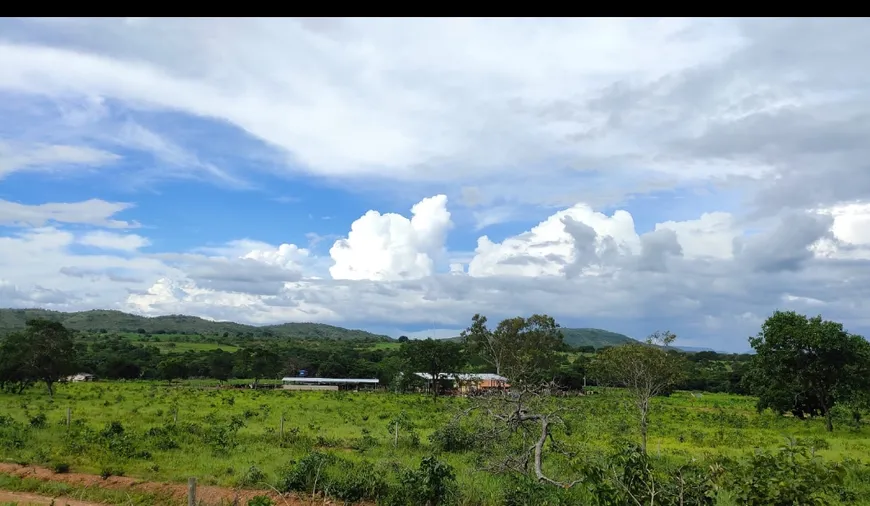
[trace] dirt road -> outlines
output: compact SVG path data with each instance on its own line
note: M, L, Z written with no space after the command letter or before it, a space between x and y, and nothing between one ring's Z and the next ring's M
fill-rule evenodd
M178 483L150 482L128 477L119 477L113 476L106 479L94 475L75 473L56 474L51 469L7 463L0 463L0 473L51 482L65 483L81 488L98 488L157 494L168 498L173 503L181 505L187 502L187 485ZM212 486L199 485L197 489L197 502L204 505L222 505L231 504L235 501L240 505L245 505L253 496L264 495L270 497L277 506L332 506L332 502L321 499L301 499L296 497L280 495L271 490L243 490ZM0 502L18 502L22 504L51 504L51 499L34 495L0 491ZM78 501L57 499L54 506L95 506L95 504ZM9 494L28 496L30 503L17 499L5 499Z
M0 504L7 503L13 503L19 506L41 506L54 504L54 506L105 506L97 504L79 501L60 497L56 498L23 493L12 492L8 492L0 490Z

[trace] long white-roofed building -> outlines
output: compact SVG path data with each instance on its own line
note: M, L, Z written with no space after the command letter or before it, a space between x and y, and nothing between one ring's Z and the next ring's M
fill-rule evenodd
M333 378L299 377L286 377L282 379L282 388L288 390L350 390L377 389L380 383L378 379Z

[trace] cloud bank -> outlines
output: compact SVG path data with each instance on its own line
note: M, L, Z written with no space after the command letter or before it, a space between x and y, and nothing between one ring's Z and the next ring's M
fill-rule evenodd
M376 194L402 204L403 213L370 210L351 223L326 253L301 244L267 244L246 238L191 250L159 249L145 215L132 219L137 197L21 202L0 186L0 305L77 309L111 307L145 314L184 313L255 323L300 320L396 328L463 327L475 311L498 317L544 311L575 325L607 327L637 336L665 326L685 335L684 344L715 342L730 349L745 349L745 339L772 310L785 307L843 320L852 330L870 329L866 299L870 278L870 70L859 64L870 38L870 22L862 19L492 19L7 19L0 22L0 116L13 119L0 121L0 185L23 173L52 178L98 173L112 180L145 185L170 179L258 192L263 177L308 177L355 192ZM471 233L479 237L473 252L452 246L451 237ZM507 232L490 227L524 220L540 223ZM131 163L130 152L147 157L148 163ZM630 211L632 203L645 199L646 208Z

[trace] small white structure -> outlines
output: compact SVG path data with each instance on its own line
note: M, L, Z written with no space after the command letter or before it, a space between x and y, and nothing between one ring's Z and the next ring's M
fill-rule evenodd
M358 389L363 386L368 387L374 387L380 384L378 379L362 379L340 378L322 378L300 377L286 377L282 379L283 389L290 390L343 390Z
M73 375L66 378L66 382L87 382L95 380L95 375L88 373L80 373Z

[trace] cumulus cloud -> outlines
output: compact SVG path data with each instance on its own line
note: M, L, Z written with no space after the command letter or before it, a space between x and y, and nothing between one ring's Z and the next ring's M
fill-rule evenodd
M447 232L452 225L445 195L438 195L421 200L410 209L413 216L409 219L394 213L381 214L373 210L353 222L347 238L336 240L329 253L335 264L328 270L334 279L367 280L389 280L410 279L424 277L432 274L435 266L435 259L443 250Z
M516 276L555 276L562 275L577 269L591 273L621 255L632 255L640 251L640 239L635 231L633 219L626 211L616 211L611 217L595 212L587 204L579 204L569 209L559 211L525 233L506 239L500 243L494 243L486 236L479 238L475 256L470 263L468 271L471 276L511 275Z
M607 216L581 204L560 211L523 233L496 243L482 236L467 271L456 262L443 272L434 268L433 256L440 250L450 221L444 196L435 196L414 205L411 218L369 211L353 224L347 238L337 241L327 260L293 244L274 246L250 240L233 241L225 245L182 254L148 254L131 250L120 256L74 253L75 234L51 227L24 229L13 236L0 238L0 305L21 307L34 304L59 309L110 307L146 314L184 313L260 324L287 321L319 321L343 324L375 321L398 328L409 324L461 329L471 314L478 311L496 318L545 311L563 321L649 330L659 322L686 335L688 343L716 335L720 346L741 348L761 317L784 304L806 311L826 310L859 326L867 324L865 296L870 295L870 269L855 270L855 262L828 257L811 249L824 238L832 238L835 220L825 213L785 213L759 230L740 230L734 255L685 254L696 240L703 243L730 221L727 217L673 222L638 235L632 215L620 209ZM332 262L332 277L320 277L322 260ZM348 247L354 255L334 254ZM723 337L723 328L739 334ZM359 244L378 247L353 250ZM82 289L82 280L89 280L88 290Z
M116 172L143 180L194 177L255 190L257 171L280 176L308 175L349 190L392 197L381 209L414 203L410 216L371 210L348 225L324 257L312 252L326 230L312 230L310 248L242 239L207 248L153 253L142 248L161 231L121 236L116 230L140 226L117 217L132 204L99 200L41 204L0 201L0 249L0 305L43 305L56 308L116 307L148 314L179 312L257 323L304 320L344 323L464 327L470 314L480 311L494 318L541 311L583 326L603 326L637 335L661 326L685 334L686 344L709 337L741 344L771 309L789 307L844 320L851 329L870 328L870 144L870 70L858 64L870 39L867 19L550 19L544 20L392 19L35 19L0 19L0 179L25 171L75 173L125 162L127 149L153 156ZM493 225L520 221L524 224L509 230ZM665 195L655 206L637 203Z

